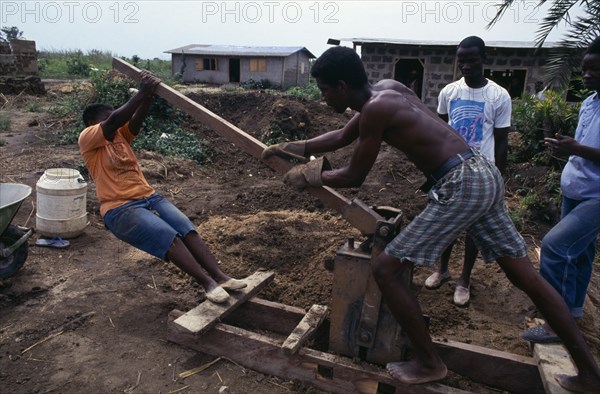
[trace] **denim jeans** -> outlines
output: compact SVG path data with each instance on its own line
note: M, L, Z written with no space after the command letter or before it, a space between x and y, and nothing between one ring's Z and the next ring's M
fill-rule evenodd
M196 231L195 227L187 217L167 199L156 193L149 197L127 203L111 210L106 213L103 219L109 230L119 239L158 258L165 259L168 251L176 236L185 237L190 231Z
M559 223L551 229L543 239L542 243L540 261L540 271L543 277L561 294L570 310L573 317L578 318L583 316L583 307L587 289L591 279L595 250L596 239L600 231L600 199L592 199L580 201L563 197L561 219Z

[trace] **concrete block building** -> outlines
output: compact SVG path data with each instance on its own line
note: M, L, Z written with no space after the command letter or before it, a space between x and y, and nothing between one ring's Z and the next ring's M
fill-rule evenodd
M400 39L352 38L344 38L336 41L351 41L355 49L360 53L370 81L374 82L384 79L395 79L409 86L412 76L416 70L418 89L422 100L431 110L436 110L438 94L445 85L462 77L456 63L455 54L459 41L417 41ZM538 50L532 42L486 41L487 59L484 68L485 76L506 88L514 99L525 94L533 94L535 82L543 80L542 67L545 63L548 51L554 44L547 44Z
M172 71L174 76L179 76L183 82L190 83L195 82L221 84L268 80L272 85L286 89L293 86L303 86L309 83L309 60L315 57L306 47L265 47L243 46L206 45L192 44L166 51L172 55Z

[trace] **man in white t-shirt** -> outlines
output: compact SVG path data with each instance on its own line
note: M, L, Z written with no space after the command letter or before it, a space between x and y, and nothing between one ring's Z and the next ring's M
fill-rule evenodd
M439 116L450 124L467 142L471 148L477 150L496 165L503 174L506 166L508 145L508 135L511 119L511 98L507 90L483 76L483 66L485 59L485 43L480 37L472 36L464 39L459 45L456 52L458 67L464 77L448 85L440 91L437 111ZM468 233L465 240L465 253L462 274L457 280L454 295L454 303L459 306L467 306L470 300L470 276L478 251ZM454 243L452 243L441 256L439 270L426 279L425 286L430 289L436 288L451 277L447 267Z

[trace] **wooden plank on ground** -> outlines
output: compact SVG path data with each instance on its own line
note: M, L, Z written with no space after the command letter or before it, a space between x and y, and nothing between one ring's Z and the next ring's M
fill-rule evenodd
M222 319L231 313L240 305L255 295L269 284L274 277L274 273L258 271L243 280L247 283L247 287L238 291L230 292L230 298L224 303L216 304L206 300L196 307L175 320L174 324L183 330L188 331L197 335L201 334L213 327Z
M313 305L308 312L283 343L282 348L286 355L290 355L295 354L300 347L304 345L304 344L323 322L326 316L328 309L326 306L318 305Z
M474 345L451 341L434 341L438 351L449 369L474 381L503 389L513 393L534 394L544 394L544 388L538 369L538 364L535 359Z
M557 373L571 375L576 375L577 372L568 353L562 344L558 343L550 344L533 344L533 354L538 363L539 372L545 389L546 394L567 394L571 392L562 388L558 383L554 377Z
M183 312L173 311L169 314L168 333L168 340L203 353L225 357L247 368L266 374L288 379L297 379L310 384L324 391L343 394L356 393L375 394L379 391L411 394L432 393L455 394L466 392L437 383L418 385L403 385L394 380L383 369L367 364L354 364L350 359L301 347L298 353L292 356L285 355L281 347L281 342L267 336L220 323L201 336L177 330L172 321Z
M155 93L174 106L185 112L197 120L207 125L220 135L228 140L245 152L260 159L263 151L267 146L242 130L164 83L160 83L157 87ZM372 234L375 230L376 220L384 220L380 215L357 199L349 200L336 191L328 187L311 187L306 190L321 200L325 206L338 212L352 225L364 234ZM118 58L113 58L112 65L114 69L139 82L140 69ZM277 172L283 174L295 165L275 155L263 162Z

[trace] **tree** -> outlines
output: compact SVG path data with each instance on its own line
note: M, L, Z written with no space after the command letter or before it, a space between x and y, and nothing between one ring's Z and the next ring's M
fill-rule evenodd
M19 39L23 38L23 31L20 31L17 26L14 26L10 27L4 27L0 28L0 40L6 41L10 41L14 39Z
M541 48L549 34L563 22L567 25L567 31L559 43L559 47L550 49L548 61L544 67L546 84L555 88L564 88L568 86L572 72L578 70L582 60L581 55L582 49L587 48L593 39L600 35L600 0L553 0L548 13L540 23L536 36L536 47ZM494 19L486 26L490 28L501 19L504 14L513 4L516 0L503 0ZM575 6L580 6L584 15L572 19L571 14ZM550 0L538 0L538 7L544 4Z

